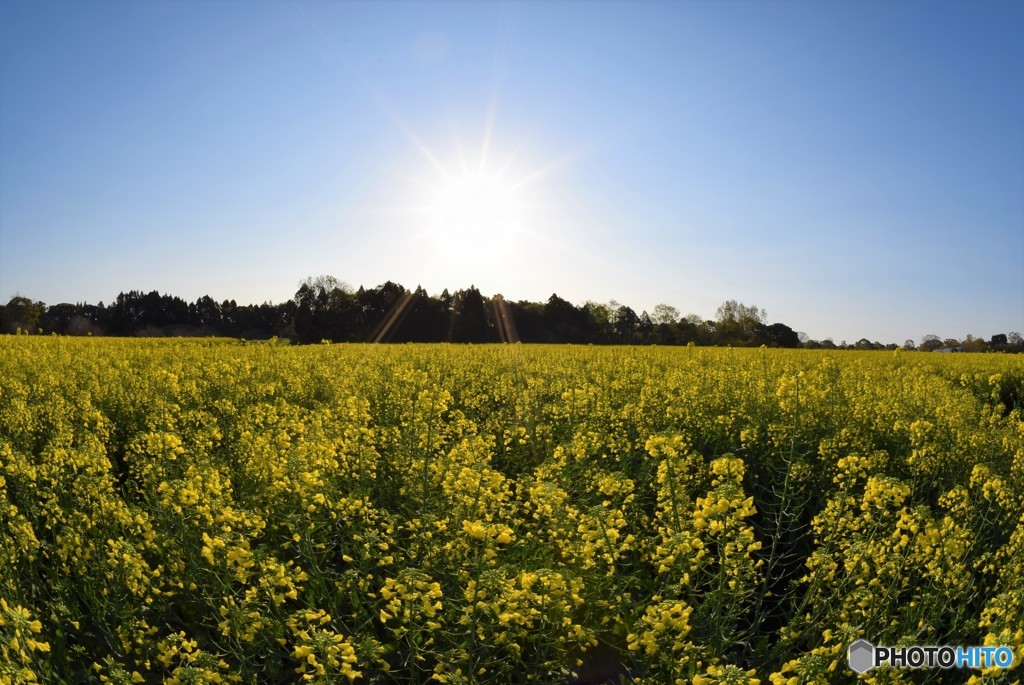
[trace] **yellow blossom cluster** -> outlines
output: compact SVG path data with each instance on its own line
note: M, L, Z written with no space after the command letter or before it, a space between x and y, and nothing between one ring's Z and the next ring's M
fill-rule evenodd
M846 665L846 647L860 637L878 644L1010 645L1017 653L1016 665L946 675L954 681L1017 682L1024 650L1024 359L1009 355L933 355L811 350L427 345L286 345L213 339L86 339L0 336L0 685L25 682L196 683L260 682L525 684L623 681L641 684L915 682L931 676L892 668L857 677Z
M0 684L38 681L38 673L32 666L38 662L37 655L51 652L49 643L39 639L42 628L41 621L32 618L32 613L27 609L19 605L9 605L5 599L0 598Z

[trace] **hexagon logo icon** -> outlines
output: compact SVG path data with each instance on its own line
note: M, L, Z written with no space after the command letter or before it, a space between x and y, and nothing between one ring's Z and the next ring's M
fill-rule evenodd
M851 670L857 673L863 673L874 667L874 646L870 643L863 639L858 639L849 646L848 651L848 664Z

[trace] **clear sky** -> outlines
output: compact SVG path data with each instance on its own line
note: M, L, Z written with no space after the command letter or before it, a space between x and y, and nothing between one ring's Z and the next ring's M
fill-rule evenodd
M769 316L815 338L901 342L907 338L983 336L1024 329L1024 2L561 2L487 3L266 1L94 2L7 2L0 4L0 299L19 294L48 303L110 301L122 290L160 290L192 300L205 294L242 303L286 300L304 277L328 273L355 286L394 281L434 293L475 285L485 294L543 302L553 293L573 302L618 300L639 312L661 302L709 318L726 298L766 308Z

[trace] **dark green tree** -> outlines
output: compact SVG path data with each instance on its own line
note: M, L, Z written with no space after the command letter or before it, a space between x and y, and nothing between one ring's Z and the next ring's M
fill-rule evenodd
M479 343L496 341L495 330L489 323L484 298L476 287L471 285L469 289L457 291L454 297L453 308L452 342L470 342Z
M2 327L5 332L13 333L19 329L27 333L36 333L39 326L40 318L45 310L45 303L38 301L34 301L26 297L15 295L2 309Z
M634 337L638 334L641 324L641 320L634 310L626 305L622 305L615 311L615 320L613 328L618 342L625 343L634 342Z

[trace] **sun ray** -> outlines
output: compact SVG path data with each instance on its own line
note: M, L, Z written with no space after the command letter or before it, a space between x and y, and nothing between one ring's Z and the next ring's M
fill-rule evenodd
M513 189L522 188L541 180L576 161L587 150L584 148L555 159L547 164L530 172L512 184Z
M311 216L334 217L363 216L404 216L427 215L431 213L431 207L427 205L411 206L391 205L393 206L360 207L334 211L314 212Z
M441 184L433 183L417 175L404 173L393 166L386 166L378 164L373 164L372 167L385 174L393 177L415 186L429 193L435 193L439 192L441 188Z
M404 318L410 304L414 298L414 294L410 292L405 292L399 298L397 302L393 303L372 332L369 341L373 343L385 342L389 340L391 335L397 328L400 323Z
M514 320L508 307L503 297L499 294L494 296L491 301L491 309L498 329L499 341L503 343L512 343L520 341L518 335Z
M504 163L499 167L495 174L499 178L504 178L506 174L523 151L529 138L529 134L522 137L519 142L506 159Z
M383 96L352 62L345 57L343 53L335 49L333 42L307 17L298 0L294 0L291 4L294 9L293 16L298 18L300 24L312 37L313 44L332 61L337 56L347 72L366 89L376 105L384 112L396 127L412 144L415 150L441 174L442 178L449 179L452 175L437 158L437 157L397 112L385 100Z
M484 172L487 166L487 161L493 133L494 119L494 104L492 103L490 107L486 118L482 144L478 168L479 172Z
M453 130L453 137L455 141L455 146L461 172L464 177L467 173L468 175L469 165L462 139L457 130Z
M478 171L482 173L486 170L498 109L511 37L511 27L506 25L505 30L499 31L492 74L492 81L489 101L484 126L482 143L481 145Z
M567 153L556 158L525 175L517 181L511 184L515 190L537 182L571 165L616 141L648 122L655 116L656 112L652 110L637 117L606 134L588 142Z
M523 225L520 230L525 235L539 243L546 243L564 253L588 262L597 267L631 278L638 278L638 275L614 263L600 257L591 252L578 243L573 245L561 240L551 233L539 231Z
M422 142L415 133L394 110L390 108L368 82L357 74L358 77L370 91L380 108L385 111L399 129L413 145L414 149L430 163L446 180L451 178L451 174L437 158L427 145Z
M290 17L297 22L301 30L305 31L310 37L310 41L322 57L329 61L333 61L337 52L334 48L333 43L317 24L310 19L298 0L293 0L286 6L290 8Z

